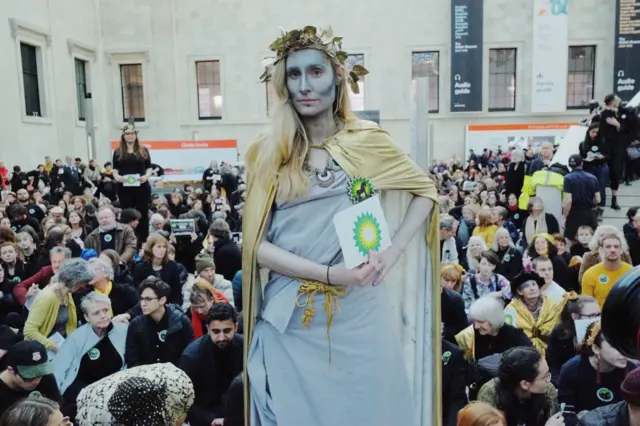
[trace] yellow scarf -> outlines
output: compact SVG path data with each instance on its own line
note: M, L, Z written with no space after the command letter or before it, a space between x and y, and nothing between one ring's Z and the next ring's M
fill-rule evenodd
M515 326L523 331L531 341L534 347L538 349L543 357L547 347L547 342L555 325L559 322L561 312L565 303L556 303L547 297L543 296L542 306L537 320L535 320L533 315L521 299L516 298L509 304L505 310L514 310L516 314L516 322Z
M104 292L100 291L98 288L94 287L94 289L97 293L105 295L108 297L110 294L113 288L113 286L112 281L108 281L107 285ZM112 308L110 308L110 312L112 317L113 317L113 312Z
M378 125L370 121L354 120L345 124L345 129L323 143L325 148L350 178L363 177L370 180L375 191L400 190L431 199L435 204L430 218L426 238L431 258L432 270L433 296L432 302L434 306L440 306L440 262L438 193L435 185L415 163L393 141L388 133L380 129ZM262 307L262 291L260 283L256 278L259 271L256 260L258 246L266 227L266 220L275 199L277 186L275 181L264 183L264 176L255 176L249 167L247 179L248 190L243 219L243 314L246 343L244 350L245 368L255 320ZM248 420L250 403L248 389L249 381L245 379L245 416ZM250 148L246 162L251 165L252 159L261 150ZM434 309L434 323L440 323L439 310ZM434 346L433 350L436 354L440 349Z

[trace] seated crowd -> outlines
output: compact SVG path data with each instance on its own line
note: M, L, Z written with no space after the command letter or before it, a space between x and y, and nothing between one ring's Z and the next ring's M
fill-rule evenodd
M153 194L148 229L138 229L139 210L119 208L118 198L109 192L109 171L91 174L96 166L93 160L85 173L92 178L72 189L57 180L57 172L39 167L36 173L23 174L18 168L6 182L0 205L0 425L98 424L139 424L146 415L154 425L243 425L243 368L241 238L242 211L246 188L238 169L222 165L223 180L203 189L186 186L167 194ZM177 232L172 226L173 219L193 219L191 232ZM29 423L21 416L30 411ZM44 419L38 424L36 412Z

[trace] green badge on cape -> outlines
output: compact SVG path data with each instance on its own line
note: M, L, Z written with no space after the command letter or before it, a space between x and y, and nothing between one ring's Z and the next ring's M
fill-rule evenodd
M92 348L88 353L89 358L93 361L99 359L100 355L100 350L96 348Z
M348 193L349 197L354 204L356 204L365 200L372 197L375 193L371 181L363 177L354 177L348 185Z

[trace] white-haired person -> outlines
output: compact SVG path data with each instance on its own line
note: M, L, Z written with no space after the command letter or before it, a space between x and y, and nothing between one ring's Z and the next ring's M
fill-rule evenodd
M57 353L59 349L60 338L66 338L77 328L78 322L76 307L71 293L85 287L95 276L84 259L76 258L67 261L61 268L50 284L38 293L30 309L24 328L24 334L25 340L35 340L42 344L50 351Z
M472 303L468 315L473 323L455 336L458 346L463 350L468 361L476 363L491 356L502 353L511 348L521 346L532 346L532 343L523 331L506 323L506 319L503 302L491 296L484 296ZM491 378L477 370L475 375L474 382L470 387L470 396L475 395L483 384Z
M588 269L602 261L600 250L600 246L603 236L608 235L618 235L622 245L622 261L627 263L632 264L632 260L628 252L628 244L621 231L613 225L600 225L595 230L591 239L588 244L589 251L584 253L579 273L579 282L582 282L583 276Z
M53 362L53 371L59 388L65 402L62 408L63 413L73 419L76 413L76 399L82 389L118 371L124 369L125 363L124 359L128 324L112 322L112 302L106 295L93 291L83 298L80 305L86 323L70 334L63 343L59 352Z
M462 260L461 266L466 270L470 272L477 270L478 264L481 259L481 254L489 249L485 241L482 237L476 236L470 238L467 246L466 255Z
M523 267L522 256L516 247L510 235L510 232L505 228L499 228L496 232L491 250L497 255L500 260L499 264L495 267L495 273L500 274L510 281L521 272Z
M141 309L139 305L139 295L135 288L127 284L124 284L114 281L114 271L110 261L101 257L89 259L88 263L95 275L94 279L90 283L93 290L108 297L111 302L111 315L116 316L124 314L128 315L127 321L141 314Z

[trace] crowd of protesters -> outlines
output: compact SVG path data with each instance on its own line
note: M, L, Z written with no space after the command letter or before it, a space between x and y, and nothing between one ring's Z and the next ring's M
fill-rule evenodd
M167 194L151 186L152 177L164 174L140 143L134 126L126 126L112 160L101 167L93 159L86 166L81 159L50 160L27 173L15 165L11 172L0 162L0 410L0 426L14 424L26 413L83 425L98 421L134 424L143 411L160 424L220 425L231 426L244 424L242 398L243 370L241 229L246 186L241 168L213 161L203 174L201 186L185 186ZM618 209L617 184L634 179L635 162L618 151L619 136L602 128L597 119L585 131L585 140L567 165L553 163L553 143L472 153L466 161L434 162L429 172L440 188L443 425L475 425L478 418L486 418L485 425L532 426L628 424L640 396L640 375L635 365L607 343L600 330L599 313L610 289L621 276L640 263L640 211L630 207L623 231L603 222L598 210L606 204L606 185L611 187L610 207ZM559 218L547 211L532 185L538 173L552 173L561 192L571 200ZM602 124L628 130L615 99L607 99ZM597 423L616 416L628 423ZM586 206L591 215L575 215ZM583 187L592 191L585 202Z
M185 185L172 191L151 187L151 178L163 174L161 167L152 164L149 152L138 143L136 129L129 125L123 131L121 148L102 168L93 159L86 166L80 158L51 161L49 157L33 171L25 172L17 165L9 172L0 161L0 413L0 425L55 423L36 423L39 415L53 419L57 424L143 424L208 426L213 425L243 425L242 376L243 368L241 234L245 187L242 168L214 161L203 173L204 185ZM148 192L149 196L143 212L136 198ZM124 185L131 174L139 171L136 184ZM20 423L28 415L35 423Z
M629 360L608 343L601 331L600 312L610 290L623 275L640 264L640 211L635 206L625 212L628 219L621 230L602 220L602 207L607 205L619 211L617 192L621 180L631 185L638 170L633 150L638 144L637 111L619 106L616 96L607 96L604 107L585 127L585 139L566 164L554 162L554 145L546 141L536 148L513 145L504 150L471 152L468 161L433 162L430 172L440 186L440 220L443 353L443 425L542 426L573 425L637 425L640 371L635 360ZM536 197L535 180L558 189L559 199ZM562 214L557 216L547 211L545 203L562 203ZM607 199L606 187L611 188L611 196Z

